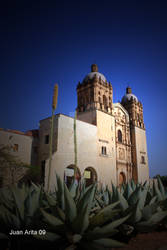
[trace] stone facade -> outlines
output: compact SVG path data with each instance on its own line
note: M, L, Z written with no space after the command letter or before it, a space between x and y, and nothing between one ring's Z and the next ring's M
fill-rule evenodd
M88 185L95 181L101 184L111 186L111 182L116 185L120 185L129 180L133 179L137 182L143 182L149 179L149 173L147 151L145 127L143 119L143 107L141 103L133 93L130 87L126 88L126 93L123 97L121 103L113 103L113 89L111 83L107 81L104 75L98 72L98 66L94 64L91 67L91 72L86 76L82 82L77 84L77 106L76 110L77 114L76 126L77 156L77 180L83 177ZM74 118L61 114L57 114L54 119L53 140L51 174L51 188L53 191L56 183L56 172L70 186L74 173L74 164L75 160L74 145ZM48 183L49 155L50 132L51 122L50 117L40 121L40 125L38 133L39 137L35 140L36 146L38 143L38 153L35 162L41 166L41 176L46 188ZM33 153L35 149L30 150L32 142L25 142L29 149L28 154Z
M127 88L125 96L122 99L121 103L113 103L113 89L111 83L108 83L104 75L98 72L97 64L90 67L92 71L85 77L82 83L78 82L77 89L78 104L76 109L77 113L76 129L77 137L77 165L79 178L84 176L88 184L96 181L110 186L112 181L116 186L133 179L137 182L143 182L149 179L149 175L147 151L145 128L143 118L143 108L141 103L132 92L130 87ZM51 185L53 190L55 183L55 172L60 175L62 179L64 178L66 182L71 181L74 171L74 119L70 117L59 114L55 116L54 139L51 171ZM44 145L44 137L49 136L50 130L50 118L40 121L39 137L40 153L39 161L45 162L45 185L47 185L48 178L49 152L49 145Z

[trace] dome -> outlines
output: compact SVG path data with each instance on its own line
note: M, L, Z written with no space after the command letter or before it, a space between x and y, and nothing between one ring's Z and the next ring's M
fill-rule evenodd
M106 79L105 76L102 74L98 72L89 72L91 73L87 74L83 80L83 82L86 81L93 79L95 76L99 78L100 76L101 78L105 83Z
M121 102L123 103L127 103L126 102L131 100L131 98L135 99L136 101L137 102L138 102L138 98L133 94L132 95L132 91L130 87L127 87L126 92L126 93L123 97Z
M85 76L85 79L84 77L83 82L87 82L89 80L93 79L94 77L101 78L102 81L106 82L106 79L104 75L98 72L98 68L96 64L92 64L91 67L91 72Z

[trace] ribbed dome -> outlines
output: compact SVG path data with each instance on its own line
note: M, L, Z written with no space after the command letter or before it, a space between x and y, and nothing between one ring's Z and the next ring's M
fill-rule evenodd
M121 102L123 103L127 103L126 102L131 100L131 98L135 99L136 101L137 102L138 102L138 98L133 94L132 95L132 91L130 87L127 87L126 92L126 93L123 97Z
M106 79L104 75L98 72L98 68L96 64L92 64L91 67L91 71L93 72L91 72L85 76L85 79L84 77L83 82L87 82L89 80L93 79L94 77L101 78L102 81L106 82Z

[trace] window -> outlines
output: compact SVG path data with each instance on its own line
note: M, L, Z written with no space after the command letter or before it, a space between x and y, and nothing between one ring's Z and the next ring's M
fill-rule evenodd
M107 99L105 95L103 95L103 102L105 111L107 111L108 107L107 106Z
M102 149L102 151L101 151L102 155L106 155L107 154L106 151L106 147L102 146L101 150Z
M49 135L45 135L45 144L49 144Z
M122 142L122 134L121 130L118 130L118 142Z
M145 161L145 157L143 156L141 156L141 163L143 164L147 163Z
M18 144L14 144L13 149L14 152L18 152L19 145Z

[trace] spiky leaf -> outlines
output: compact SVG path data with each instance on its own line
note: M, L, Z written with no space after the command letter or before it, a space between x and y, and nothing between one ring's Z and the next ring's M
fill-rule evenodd
M77 210L76 205L67 187L65 183L64 184L64 191L65 207L65 211L66 219L70 221L71 222L75 219L77 214Z

